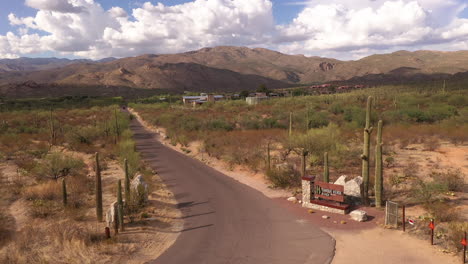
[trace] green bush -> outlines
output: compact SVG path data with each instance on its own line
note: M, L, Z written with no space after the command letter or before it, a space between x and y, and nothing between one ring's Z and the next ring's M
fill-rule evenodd
M118 144L118 153L121 162L123 165L124 159L127 159L128 165L129 174L132 176L137 172L140 167L140 156L138 152L136 152L135 142L132 137L132 132L129 130L125 130L122 134L121 138Z
M41 178L49 178L56 179L70 175L77 175L83 173L83 169L86 167L82 159L76 158L66 154L58 152L52 152L43 159L37 162L32 172Z
M309 115L308 129L309 128L318 128L323 127L328 125L329 123L328 115L326 113L322 112L314 112L313 114Z
M333 104L330 106L330 112L331 112L336 115L344 113L343 103L342 102L338 102Z
M296 187L300 185L300 177L299 173L291 168L284 168L280 169L272 169L267 171L266 174L267 179L272 183L274 187L282 188L291 187Z

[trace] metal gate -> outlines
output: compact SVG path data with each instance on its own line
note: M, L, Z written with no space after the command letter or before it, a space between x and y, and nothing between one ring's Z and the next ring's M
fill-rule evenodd
M393 201L388 201L386 202L385 219L385 225L390 226L398 227L398 203L392 202Z

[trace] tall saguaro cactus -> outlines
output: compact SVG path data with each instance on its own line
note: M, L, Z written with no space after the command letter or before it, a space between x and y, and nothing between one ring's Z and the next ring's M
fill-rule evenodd
M100 223L101 222L103 218L103 214L102 195L102 187L101 174L101 170L99 162L99 154L97 153L95 154L96 172L96 181L95 185L96 191L96 211L97 219Z
M301 177L305 177L306 171L306 158L308 154L308 153L309 152L304 149L302 149L301 156Z
M124 220L123 209L122 192L121 181L119 178L118 183L117 193L118 213L118 219L120 230L120 231L124 231Z
M383 172L382 149L382 145L383 147L382 138L382 129L383 123L381 119L378 123L377 135L375 151L375 203L377 208L380 208L382 205L383 181Z
M62 191L63 205L66 206L67 204L67 192L65 179L62 179Z
M366 117L366 122L363 134L364 134L363 153L361 156L362 162L362 175L363 179L362 196L362 200L365 205L369 204L368 198L369 182L369 163L370 141L370 136L374 127L370 127L371 119L370 121L371 114L372 100L372 96L369 96L367 100Z
M127 206L130 200L130 180L128 164L128 160L126 158L124 161L125 179L124 185L125 191L125 201Z
M328 157L328 152L325 152L324 155L324 166L323 181L327 183L329 182L329 174Z

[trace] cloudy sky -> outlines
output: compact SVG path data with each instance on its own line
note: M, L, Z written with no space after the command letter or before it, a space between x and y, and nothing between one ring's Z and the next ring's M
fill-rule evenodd
M107 57L123 57L151 53L174 53L221 45L228 45L269 48L290 54L331 57L348 60L360 58L375 53L386 53L402 49L409 50L427 49L436 50L457 50L468 49L468 0L311 0L307 1L287 0L80 0L0 0L0 58L13 58L21 56L38 57L52 56L74 58L80 57L96 59Z

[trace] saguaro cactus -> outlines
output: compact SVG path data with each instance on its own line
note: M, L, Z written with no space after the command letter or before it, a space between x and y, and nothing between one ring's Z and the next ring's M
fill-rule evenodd
M271 144L269 140L267 143L267 170L270 170L271 168L271 163L270 148L270 144Z
M367 100L366 117L366 124L364 129L364 133L363 154L361 155L362 163L362 175L363 179L362 194L362 200L365 205L369 204L368 198L369 180L369 163L370 141L370 136L373 129L370 125L371 110L372 104L372 98L370 95Z
M324 168L323 177L323 181L327 183L329 182L329 174L328 157L328 152L325 152L324 155Z
M56 140L57 134L55 125L53 117L53 112L54 111L50 110L49 122L50 138L50 143L51 145L55 145L56 144Z
M308 154L308 153L309 152L304 149L302 149L301 158L301 177L305 177L306 171L306 158Z
M123 209L122 192L121 181L119 178L118 183L117 194L118 212L118 220L120 228L120 231L124 231L124 220Z
M62 191L63 205L66 206L67 204L67 192L65 179L62 179Z
M292 134L292 112L290 112L289 121L289 136L293 135Z
M128 160L126 158L124 161L125 180L124 184L125 192L125 200L126 204L128 204L130 200L130 180L128 164Z
M100 223L101 222L103 218L103 214L102 195L102 187L101 174L101 170L99 162L99 155L97 152L95 155L95 160L96 166L95 171L96 169L96 181L95 185L96 191L95 189L96 195L96 211L97 219Z
M375 155L375 201L376 207L380 208L382 205L383 182L383 172L382 149L382 129L383 123L381 119L378 123L377 136L376 140Z

